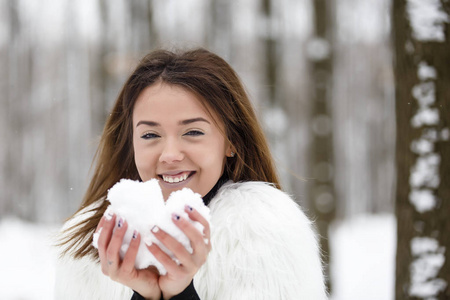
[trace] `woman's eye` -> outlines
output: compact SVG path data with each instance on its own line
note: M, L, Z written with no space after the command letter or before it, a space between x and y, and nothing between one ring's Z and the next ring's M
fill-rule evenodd
M191 130L184 134L186 136L200 136L205 134L201 131L197 130Z
M141 136L142 139L147 139L145 140L157 138L160 136L154 133L146 133Z

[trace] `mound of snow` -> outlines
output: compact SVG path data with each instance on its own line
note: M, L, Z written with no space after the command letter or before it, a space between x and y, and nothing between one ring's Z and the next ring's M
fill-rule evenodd
M159 240L155 238L151 231L154 226L157 226L172 236L177 240L191 253L193 251L188 238L172 221L172 215L176 214L181 217L188 220L201 232L203 232L203 225L190 219L185 211L185 206L188 205L196 210L209 222L210 216L208 207L204 205L203 201L200 195L187 188L172 193L165 203L158 180L154 179L144 182L135 181L127 179L122 179L111 188L108 192L107 199L111 204L105 213L117 215L116 224L119 220L119 217L123 218L128 224L127 232L124 237L120 254L123 259L132 239L134 230L138 231L141 236L141 241L135 263L135 267L139 269L144 269L151 265L155 266L163 276L167 273L163 265L161 265L147 248L146 244L155 243L164 251L175 260L173 253L165 247ZM99 233L95 233L93 243L96 248Z

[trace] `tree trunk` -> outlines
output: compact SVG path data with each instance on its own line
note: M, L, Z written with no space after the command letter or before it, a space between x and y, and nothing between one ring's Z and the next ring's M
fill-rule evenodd
M324 258L326 277L329 281L330 276L329 263L330 251L328 233L328 229L329 225L335 216L336 207L333 171L333 147L331 126L332 120L330 98L332 71L331 43L332 39L330 27L331 20L330 7L330 3L325 0L314 0L315 36L309 43L309 57L312 61L312 106L311 135L312 137L310 151L310 172L313 178L310 182L309 193L309 198L312 202L311 206L321 238L320 243ZM327 282L328 289L331 293L331 282Z
M205 39L205 44L217 53L229 61L232 59L232 35L231 21L232 23L231 14L231 2L224 0L212 0L206 5L209 10L206 14L207 18L207 27Z
M450 299L450 222L448 216L450 209L450 144L449 140L450 110L450 35L449 16L450 2L442 0L429 1L395 0L393 6L393 21L395 44L395 68L397 135L396 157L397 161L397 174L396 211L398 222L398 238L396 268L396 299Z

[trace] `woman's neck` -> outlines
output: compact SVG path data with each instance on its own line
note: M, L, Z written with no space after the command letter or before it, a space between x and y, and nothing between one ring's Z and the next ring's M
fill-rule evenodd
M222 175L212 189L203 197L203 201L205 205L208 205L212 199L216 194L220 187L229 180L227 175L223 174L225 175Z

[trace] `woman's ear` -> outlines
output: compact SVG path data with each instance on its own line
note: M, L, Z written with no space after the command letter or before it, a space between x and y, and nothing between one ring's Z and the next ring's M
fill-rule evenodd
M226 156L229 157L234 157L236 153L236 151L232 145L230 143L229 145L226 152Z

